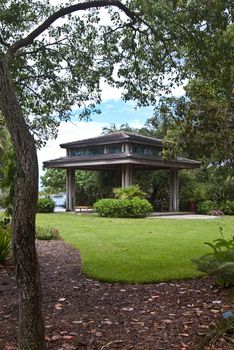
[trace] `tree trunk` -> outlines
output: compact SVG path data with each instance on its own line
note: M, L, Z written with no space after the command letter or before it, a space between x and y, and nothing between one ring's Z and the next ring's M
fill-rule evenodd
M39 268L37 258L35 244L35 224L36 206L38 194L38 170L36 150L34 139L30 133L17 100L6 57L0 57L0 109L6 121L16 151L17 169L16 177L14 187L13 214L12 224L13 230L13 248L16 266L16 272L19 302L19 323L18 350L46 350L45 342L44 327L42 312L42 297Z

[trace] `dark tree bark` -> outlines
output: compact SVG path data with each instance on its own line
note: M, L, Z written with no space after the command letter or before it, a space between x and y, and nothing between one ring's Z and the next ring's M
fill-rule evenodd
M28 129L16 97L9 69L9 64L6 57L0 59L0 108L6 121L8 129L11 135L16 154L17 162L17 172L14 187L15 194L13 202L13 217L12 221L13 235L13 248L16 266L16 270L19 304L19 327L18 350L42 350L46 349L45 342L44 327L42 313L42 298L39 268L37 258L35 244L35 224L36 206L38 194L38 170L36 150L34 140Z

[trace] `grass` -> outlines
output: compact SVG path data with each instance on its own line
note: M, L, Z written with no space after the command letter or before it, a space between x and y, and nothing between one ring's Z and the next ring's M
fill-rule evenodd
M69 213L56 213L52 214L37 214L37 224L41 226L52 226L58 228L62 238L71 245L79 250L82 258L82 266L83 272L92 278L103 281L116 282L147 283L198 277L200 275L191 261L192 258L200 256L210 250L202 242L211 241L219 237L218 222L222 225L225 233L233 235L234 217L227 217L215 220L149 219L117 219L101 218L94 215L76 215Z

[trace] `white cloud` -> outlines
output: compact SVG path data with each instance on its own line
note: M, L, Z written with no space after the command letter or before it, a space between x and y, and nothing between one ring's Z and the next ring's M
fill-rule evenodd
M184 85L177 86L172 89L172 95L176 97L180 97L184 95L185 95L185 91L183 87L184 86L185 86L187 82L185 82Z
M115 88L110 86L108 83L104 82L104 80L101 80L100 85L102 92L102 101L104 102L108 100L116 100L116 101L121 99L121 89Z

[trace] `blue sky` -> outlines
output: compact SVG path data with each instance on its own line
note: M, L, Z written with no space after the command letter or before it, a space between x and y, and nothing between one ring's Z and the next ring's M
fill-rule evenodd
M136 123L144 124L147 119L152 116L153 112L153 107L147 107L135 109L135 102L125 102L122 100L117 100L111 99L103 102L100 106L101 114L92 116L92 120L98 122L104 123L108 123L125 124L126 122L135 124Z

